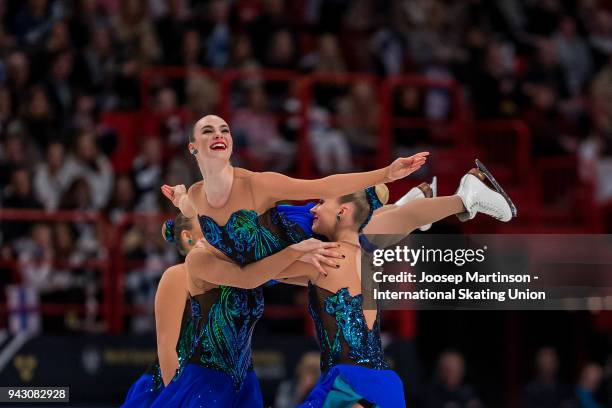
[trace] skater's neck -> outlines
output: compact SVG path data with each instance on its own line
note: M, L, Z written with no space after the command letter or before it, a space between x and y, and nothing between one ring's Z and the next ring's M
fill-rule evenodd
M204 190L208 204L213 207L218 208L224 206L230 198L234 177L234 168L228 162L222 163L211 161L210 163L200 164L201 170L205 181L204 186Z

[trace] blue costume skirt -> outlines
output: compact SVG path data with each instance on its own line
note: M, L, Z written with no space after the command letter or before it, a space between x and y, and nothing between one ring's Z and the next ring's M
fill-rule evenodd
M305 401L298 407L305 408L337 408L350 407L354 404L364 400L370 403L375 407L386 408L402 408L406 406L404 396L403 385L397 374L391 370L376 370L358 366L341 364L333 367L323 374Z
M249 371L246 376L239 391L235 390L231 377L222 371L207 368L191 363L185 366L179 377L172 380L164 389L155 401L153 407L158 408L174 407L205 408L223 407L228 408L263 408L263 400L258 380L253 370Z
M153 390L154 386L153 375L149 374L144 374L130 387L125 402L120 406L123 408L133 408L150 407L161 392L164 387Z

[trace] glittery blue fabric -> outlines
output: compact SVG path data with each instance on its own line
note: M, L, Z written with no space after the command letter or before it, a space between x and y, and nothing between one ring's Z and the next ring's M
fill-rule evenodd
M402 408L406 406L402 381L393 370L378 370L352 365L339 364L333 367L321 376L313 389L304 402L296 408L328 408L351 407L356 403L360 403L364 406L375 408Z
M373 327L369 329L362 308L363 298L361 294L352 296L346 287L334 293L309 283L309 311L315 323L321 355L321 377L300 408L326 408L349 407L360 402L366 406L386 408L405 407L403 385L396 373L390 370L384 358L380 335L380 315L377 315Z
M157 358L156 361L148 367L146 371L130 388L122 407L130 408L135 407L150 407L164 389L160 366ZM186 361L191 342L193 330L193 326L189 307L190 303L186 301L181 323L179 337L176 347L177 354L179 359L179 371Z
M192 319L194 323L192 347L188 361L205 367L222 371L230 377L236 392L240 390L243 381L247 374L252 368L252 360L251 339L255 324L262 317L264 304L262 288L247 290L230 287L222 287L191 298L193 311ZM202 314L202 310L208 310L207 314Z
M365 221L361 225L358 232L361 232L369 222L375 210L383 206L382 202L381 202L376 193L375 187L369 187L365 189L366 198L368 202L369 206L369 210L368 215Z
M199 222L204 236L207 241L235 262L241 265L245 265L276 253L294 243L299 242L309 237L300 226L289 218L285 212L279 210L276 206L261 215L252 210L239 210L231 214L225 226L220 226L211 218L205 215L198 215Z
M240 393L247 378L253 370L251 343L252 335L256 322L262 317L264 304L262 288L250 289L241 289L223 286L191 298L192 332L188 357L179 369L179 373L172 382L191 387L183 372L193 365L223 372L230 381L235 395ZM220 226L210 217L203 215L198 216L201 228L206 240L235 262L242 266L257 261L280 251L290 245L302 241L310 236L302 227L305 214L309 214L309 208L305 207L297 211L289 210L284 212L275 207L260 215L251 210L239 210L231 214L225 226Z
M363 299L362 295L351 296L347 288L343 288L333 293L309 283L309 311L314 321L321 351L321 369L324 373L336 364L353 364L375 369L387 369L388 365L385 360L380 337L380 319L378 314L371 331L368 327L362 308Z
M150 407L162 391L163 389L163 382L160 387L153 375L149 373L145 373L130 387L125 400L121 407L124 408L135 408ZM159 377L159 381L161 382L161 377Z
M179 381L170 383L163 392L156 400L152 408L263 408L263 400L258 380L254 372L250 371L246 374L240 391L235 392L232 382L226 373L194 364L189 364L184 370Z

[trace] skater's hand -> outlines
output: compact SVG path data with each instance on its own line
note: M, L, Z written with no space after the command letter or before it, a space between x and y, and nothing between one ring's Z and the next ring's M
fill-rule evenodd
M163 195L169 199L175 207L179 208L180 200L187 195L186 186L182 184L175 186L163 185L161 188Z
M391 182L403 178L416 171L426 162L429 152L421 152L407 158L399 158L394 161L387 169L386 178L385 182Z
M327 272L322 266L325 265L334 268L340 267L334 259L344 259L343 255L330 249L340 247L340 244L333 242L323 242L313 238L312 238L290 246L291 248L304 253L298 260L304 262L309 263L315 267L323 276L327 276Z

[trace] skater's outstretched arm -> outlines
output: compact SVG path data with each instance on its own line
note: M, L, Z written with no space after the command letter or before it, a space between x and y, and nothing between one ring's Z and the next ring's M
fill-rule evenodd
M279 201L284 200L305 200L317 198L326 198L335 197L345 194L349 194L380 183L389 182L403 178L417 170L424 164L429 153L423 152L407 158L398 158L390 165L382 169L360 173L338 174L315 180L294 179L278 173L269 172L259 173L254 177L254 183L253 187L255 191L267 192L262 198L263 203L258 202L256 207L269 208Z

